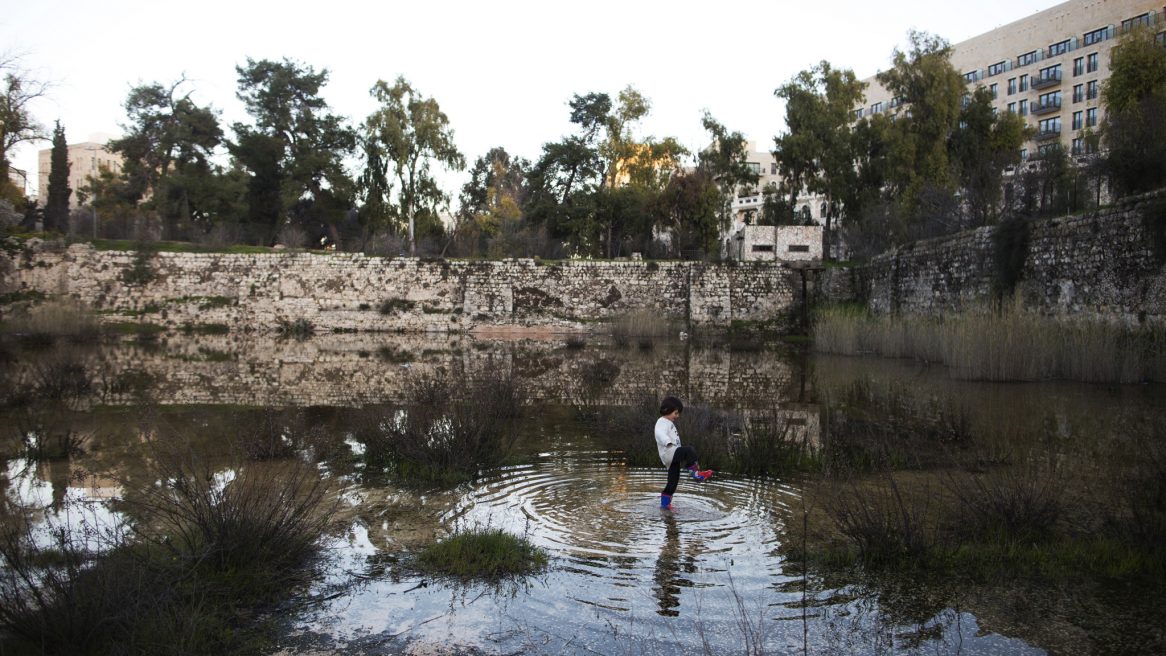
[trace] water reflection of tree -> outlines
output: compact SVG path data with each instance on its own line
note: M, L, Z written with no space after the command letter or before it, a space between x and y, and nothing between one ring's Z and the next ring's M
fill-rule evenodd
M653 593L658 603L657 614L667 616L679 616L680 598L681 589L693 585L692 581L682 575L696 572L695 556L692 550L682 550L678 522L670 511L663 514L663 521L665 528L665 539L656 562L654 574L655 585Z

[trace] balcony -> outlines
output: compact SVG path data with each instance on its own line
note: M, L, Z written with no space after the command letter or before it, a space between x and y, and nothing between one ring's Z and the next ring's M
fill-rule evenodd
M1039 131L1035 136L1034 141L1041 142L1059 138L1061 134L1061 126L1057 126L1052 128L1047 128Z
M1043 72L1037 76L1031 78L1031 88L1036 89L1041 89L1055 86L1061 83L1063 74L1059 71Z
M1031 105L1030 110L1032 114L1038 116L1058 111L1061 109L1062 103L1061 98L1056 98L1040 103Z

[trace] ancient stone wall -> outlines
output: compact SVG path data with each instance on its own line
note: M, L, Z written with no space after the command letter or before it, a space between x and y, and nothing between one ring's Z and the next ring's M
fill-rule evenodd
M1061 218L1029 221L1023 264L1018 270L1014 288L1028 306L1048 312L1136 323L1166 323L1166 257L1146 223L1147 212L1163 212L1166 199L1150 197L1095 213ZM860 302L879 314L898 312L929 314L956 311L990 299L1002 281L1009 278L998 262L997 227L987 227L951 236L918 242L883 255L858 267L826 269L817 277L815 293L817 303Z
M225 326L231 330L270 331L283 323L305 320L319 331L467 332L477 330L528 328L556 331L581 331L596 323L638 310L673 320L687 330L730 328L736 323L767 324L782 330L790 308L800 301L796 275L779 263L605 262L570 261L546 263L528 259L489 261L367 257L359 254L286 253L252 254L99 251L83 243L61 248L32 239L0 252L0 295L15 297L31 292L74 299L98 312L105 321L148 323L171 328Z

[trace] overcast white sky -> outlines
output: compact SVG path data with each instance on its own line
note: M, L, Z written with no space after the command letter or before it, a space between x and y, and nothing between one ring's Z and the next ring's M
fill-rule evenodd
M945 0L826 0L815 2L724 0L590 0L586 2L495 0L460 2L445 0L304 2L121 0L42 0L10 3L0 15L0 50L24 52L23 66L55 86L34 112L47 127L60 118L70 142L86 141L94 132L117 136L126 117L122 105L129 89L140 82L172 82L185 73L197 102L219 109L224 126L247 119L236 97L236 66L248 58L289 58L331 72L323 94L334 110L357 124L375 108L368 91L377 80L406 76L423 94L434 97L448 115L458 145L469 163L495 145L529 159L536 159L543 143L559 139L570 130L567 102L574 93L607 92L613 96L630 84L650 99L653 111L640 127L640 136L675 137L692 150L708 142L699 120L704 108L730 129L742 131L765 148L783 128L784 109L773 95L775 88L823 58L864 78L887 66L892 49L903 46L911 27L937 34L955 43L1057 4L1054 0L981 0L972 4ZM36 151L49 146L46 142L18 151L13 164L36 174ZM453 195L464 176L443 176Z

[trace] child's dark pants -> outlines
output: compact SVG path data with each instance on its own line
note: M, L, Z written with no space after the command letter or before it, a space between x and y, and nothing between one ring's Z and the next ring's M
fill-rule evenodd
M662 494L670 496L674 493L678 485L680 472L682 467L686 468L698 462L697 452L692 447L686 446L680 446L674 452L672 460L668 470L667 486L664 489Z

